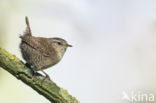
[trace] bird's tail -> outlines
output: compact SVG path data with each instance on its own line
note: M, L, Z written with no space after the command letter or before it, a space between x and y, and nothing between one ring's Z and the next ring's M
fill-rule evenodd
M23 35L24 36L32 36L32 35L29 23L28 17L26 15L25 20L27 26L25 31Z

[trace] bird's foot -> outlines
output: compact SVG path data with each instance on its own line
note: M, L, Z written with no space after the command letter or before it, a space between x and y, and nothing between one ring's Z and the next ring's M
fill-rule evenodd
M27 63L25 64L28 68L29 69L25 70L26 75L27 74L31 73L31 80L33 80L35 76L39 75L40 74L36 71L35 67Z
M43 77L42 84L46 79L51 80L48 74L46 73L42 70L42 71L45 75L45 77Z

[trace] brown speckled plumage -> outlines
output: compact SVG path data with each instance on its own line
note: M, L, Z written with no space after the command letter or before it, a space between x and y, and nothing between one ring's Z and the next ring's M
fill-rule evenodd
M23 57L29 65L33 66L35 71L37 71L45 69L56 64L60 61L63 56L65 52L67 47L68 47L72 46L68 44L67 43L64 39L58 38L52 38L36 37L32 36L31 30L29 24L28 18L26 16L26 21L27 27L25 33L24 31L24 35L20 36L21 40L21 42L20 46L21 52Z

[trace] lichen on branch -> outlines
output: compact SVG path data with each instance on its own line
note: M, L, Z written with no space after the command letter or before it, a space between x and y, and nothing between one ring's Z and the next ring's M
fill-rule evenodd
M0 48L0 67L1 67L10 73L18 79L20 80L29 86L36 91L41 95L42 95L48 99L52 103L79 103L79 101L74 97L68 94L67 90L63 89L58 86L51 80L47 79L43 81L44 76L40 74L34 77L33 79L31 78L32 74L33 73L29 72L26 71L30 69L26 67L23 62L14 55L13 55L9 53L5 50Z

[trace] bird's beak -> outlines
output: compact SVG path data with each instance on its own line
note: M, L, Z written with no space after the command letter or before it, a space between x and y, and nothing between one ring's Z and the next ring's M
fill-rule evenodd
M68 44L63 45L67 48L68 47L72 47L72 45Z
M72 45L68 44L67 43L67 47L72 47Z

